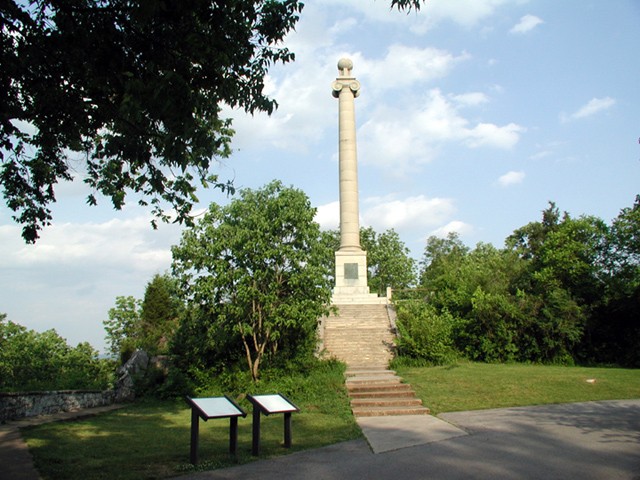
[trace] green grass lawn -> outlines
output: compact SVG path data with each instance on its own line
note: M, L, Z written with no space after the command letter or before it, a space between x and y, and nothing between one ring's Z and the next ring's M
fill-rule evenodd
M165 401L151 401L133 404L122 409L91 418L65 423L53 423L22 430L28 444L37 468L44 480L145 479L159 479L199 470L208 470L251 461L252 429L251 406L246 399L240 399L240 405L248 414L246 418L239 418L238 458L233 458L229 453L229 419L213 419L200 422L199 466L195 468L189 464L191 411L185 400ZM344 367L338 363L305 375L297 374L279 381L264 383L258 389L263 388L262 393L285 393L302 411L292 415L292 448L283 448L284 432L283 415L261 416L261 458L270 457L358 438L362 435L351 413L344 383Z
M455 365L438 367L409 367L397 365L396 370L406 383L410 383L418 395L434 414L446 412L544 404L640 398L640 369L594 368L509 364L486 364L461 362Z
M50 424L22 430L43 480L66 479L71 480L165 478L195 470L189 463L190 437L190 411L185 401L145 402L131 405L121 410L79 421ZM397 373L413 386L418 395L434 414L443 412L529 405L614 399L640 398L640 370L522 365L493 365L461 362L455 365L442 367L418 367L396 366ZM301 413L293 413L293 445L291 449L283 448L283 415L262 416L261 458L275 456L361 437L361 433L351 414L344 384L343 366L334 364L307 375L293 375L281 378L274 383L261 385L262 393L282 392L301 408ZM251 407L245 399L240 404L250 415L239 421L238 459L232 459L228 453L229 420L211 420L200 423L199 470L213 469L251 461Z

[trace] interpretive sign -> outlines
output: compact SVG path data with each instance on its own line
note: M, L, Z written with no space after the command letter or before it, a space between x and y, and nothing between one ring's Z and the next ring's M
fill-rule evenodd
M247 398L253 405L253 425L252 454L255 456L259 455L260 447L260 414L268 415L280 413L284 413L284 448L291 448L291 416L292 412L299 412L298 407L293 404L289 399L280 394L270 394L266 395L248 395Z
M235 402L226 396L222 397L196 398L186 398L187 403L191 406L192 411L191 422L191 443L190 460L193 465L198 464L199 423L200 417L205 421L214 418L230 418L229 452L234 455L237 453L238 421L238 417L246 417L247 413L242 410Z

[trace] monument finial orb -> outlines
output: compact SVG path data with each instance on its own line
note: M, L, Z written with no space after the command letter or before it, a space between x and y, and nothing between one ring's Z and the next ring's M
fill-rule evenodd
M347 58L341 58L338 62L338 69L340 73L341 76L346 77L350 76L351 75L351 71L353 68L353 63L351 59Z

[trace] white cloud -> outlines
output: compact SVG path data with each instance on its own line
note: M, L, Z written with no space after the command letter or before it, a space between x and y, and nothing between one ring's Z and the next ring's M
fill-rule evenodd
M423 5L419 13L412 12L409 16L406 12L399 12L394 9L390 10L388 1L354 0L347 2L340 0L317 0L314 4L321 4L330 8L340 8L344 16L355 15L362 15L366 21L381 23L401 23L415 34L424 34L438 24L449 21L467 28L472 27L494 14L495 10L501 6L509 3L514 0L430 0Z
M18 226L0 226L0 239L13 245L14 255L0 257L0 266L18 268L66 268L72 265L86 266L89 270L98 265L130 271L135 270L147 273L166 268L170 265L171 254L165 242L177 237L177 227L162 224L159 231L155 231L151 228L147 215L128 219L112 219L103 223L73 223L53 224L44 230L41 237L35 245L21 244ZM162 245L158 247L158 239Z
M488 146L503 149L509 149L519 142L520 136L526 129L514 123L510 123L504 126L498 126L494 124L486 123L481 123L466 132L467 144L472 147Z
M395 195L382 197L371 197L364 200L362 212L363 224L371 226L377 231L383 231L392 228L396 230L419 230L444 222L454 211L453 200L445 198L427 198L424 194L403 199L397 199Z
M492 15L497 8L504 4L508 4L510 0L459 0L455 1L447 0L431 0L424 5L423 9L427 15L431 14L440 19L447 19L464 26L471 26Z
M362 165L375 165L388 171L397 177L401 177L417 169L419 165L429 162L436 156L434 147L430 145L430 140L421 135L421 129L413 127L414 123L411 119L402 119L402 115L395 110L389 110L389 116L385 116L383 109L375 113L371 119L362 126L358 133L359 161Z
M146 283L157 273L161 274L170 267L171 259L170 246L178 242L181 226L160 224L157 231L151 228L148 216L143 215L132 219L115 219L100 223L55 223L46 228L35 245L25 245L20 237L20 226L13 225L0 225L0 243L12 254L0 256L0 269L9 274L0 276L0 291L12 300L5 305L3 313L7 313L10 320L38 331L54 328L72 344L87 340L95 347L101 349L104 344L104 332L102 324L117 296L131 296L142 298Z
M605 97L603 98L594 98L575 112L569 115L562 113L560 117L563 122L585 118L589 117L612 107L616 102L616 100L610 97Z
M305 152L320 139L327 125L331 124L335 111L335 106L330 97L330 81L336 74L335 62L323 57L310 62L301 60L295 64L274 69L267 84L269 96L277 100L279 107L271 116L261 113L251 115L238 110L224 109L223 115L233 118L233 127L236 133L233 139L233 148L241 150L251 148L262 149L266 147L274 147L288 151Z
M525 173L521 171L511 171L499 177L498 182L500 186L505 187L517 184L522 183L525 177Z
M456 65L471 58L466 52L457 56L449 52L432 47L420 48L396 44L390 46L385 57L380 60L369 60L362 57L359 64L355 64L359 78L364 79L367 88L379 92L391 90L397 91L410 86L419 82L427 82L446 76Z
M354 61L354 73L363 85L363 94L357 102L358 112L369 103L386 103L384 96L391 90L403 89L408 91L417 84L422 84L448 75L456 65L468 59L469 55L465 53L457 55L435 48L419 48L396 44L389 46L384 57L379 59L365 57L359 52L340 51L332 44L312 44L316 34L305 33L302 40L293 34L287 44L296 54L296 61L292 64L273 66L265 84L265 93L278 101L279 107L271 116L261 113L252 115L227 107L223 109L222 116L233 118L233 127L236 133L233 139L233 148L241 150L254 149L262 150L271 146L288 151L307 153L321 139L326 130L335 126L337 108L335 100L331 98L330 83L337 76L336 60L345 55ZM314 9L313 14L325 18ZM393 82L387 81L393 75Z
M547 157L551 156L553 154L552 151L548 150L543 150L531 155L529 158L532 160L540 160Z
M523 16L520 20L510 31L510 33L521 34L527 33L532 30L536 27L545 21L534 15L528 14Z
M338 229L340 220L339 201L335 201L318 207L316 213L314 220L319 224L322 230L331 230Z
M370 197L360 200L360 217L361 226L369 226L380 232L390 229L398 231L422 231L444 222L454 213L455 209L452 199L444 198L429 198L423 195L401 198L396 195L392 194L382 197ZM320 225L322 229L339 229L339 202L335 201L318 207L315 219Z
M444 238L450 233L454 232L463 235L471 234L474 230L472 226L462 221L454 220L441 227L436 229L431 232L428 236L434 236Z
M475 26L489 17L494 14L495 10L502 5L509 3L510 0L459 0L455 1L447 0L430 0L424 4L415 25L410 29L415 33L425 33L434 26L444 21L450 21L467 28ZM490 26L483 26L484 31L491 30Z
M436 156L439 144L449 142L460 142L471 148L488 147L503 149L512 148L519 140L524 128L514 123L502 126L482 122L474 125L459 113L459 108L486 102L489 98L478 92L455 96L453 101L448 98L438 89L431 89L422 103L417 102L413 105L392 108L382 106L368 116L369 120L361 127L358 133L359 145L361 150L360 161L364 164L373 164L389 170L396 175L401 176L416 170L418 166L430 161Z
M479 92L471 92L452 96L451 97L454 101L461 106L475 106L483 104L489 102L489 97L485 93Z

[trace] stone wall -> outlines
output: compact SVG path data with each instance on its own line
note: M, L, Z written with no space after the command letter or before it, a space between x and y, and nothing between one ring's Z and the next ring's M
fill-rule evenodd
M107 391L55 391L12 393L0 393L0 422L28 417L51 414L88 408L109 405L115 402L115 391L109 390Z

